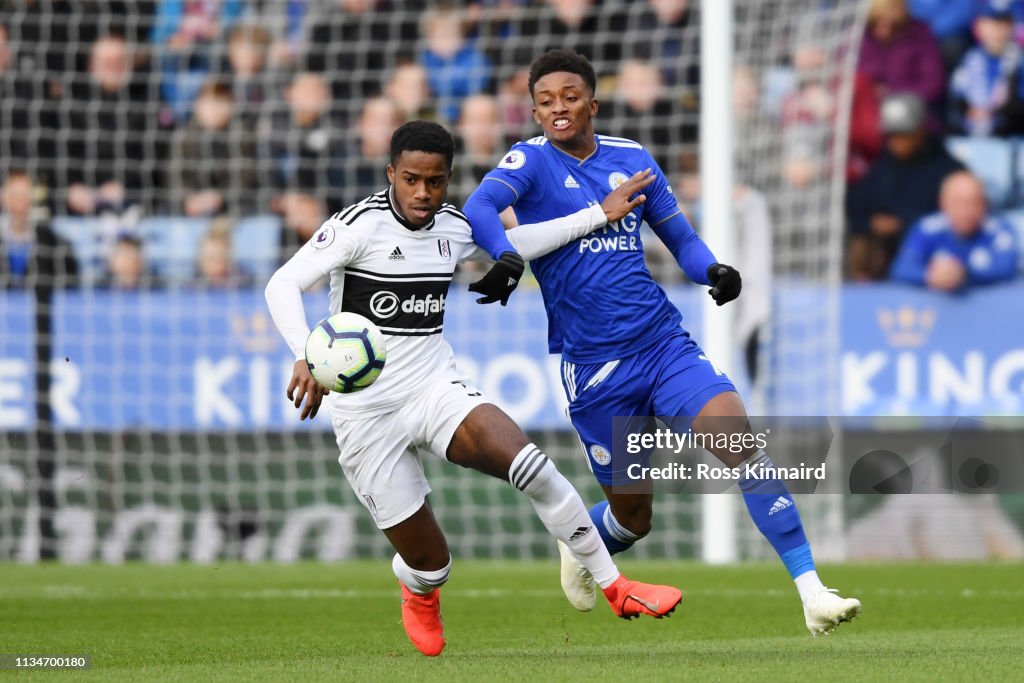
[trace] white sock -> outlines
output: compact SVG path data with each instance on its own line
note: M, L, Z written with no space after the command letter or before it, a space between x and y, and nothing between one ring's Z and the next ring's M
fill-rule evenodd
M574 555L591 573L598 584L603 588L610 586L620 574L591 520L582 499L572 485L557 469L547 456L531 443L519 451L510 468L509 477L510 483L528 495L539 518L552 535L566 543Z
M411 592L421 595L427 594L443 585L448 579L452 564L451 555L447 565L440 570L430 571L413 569L407 565L400 555L396 553L393 559L392 566L395 575Z
M826 588L819 578L815 570L810 570L796 577L794 581L799 592L802 601L805 602L814 594Z

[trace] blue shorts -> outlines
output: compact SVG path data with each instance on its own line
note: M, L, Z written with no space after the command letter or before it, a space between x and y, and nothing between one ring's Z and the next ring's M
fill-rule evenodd
M673 419L672 429L685 430L713 396L736 389L728 377L711 363L688 333L681 329L642 352L622 359L596 364L577 364L562 360L562 381L569 403L569 416L585 450L590 467L599 483L608 486L625 481L626 467L637 459L620 458L625 445L613 442L617 436L621 441L625 431L641 432L653 415ZM632 425L625 429L613 430L614 417L633 417Z

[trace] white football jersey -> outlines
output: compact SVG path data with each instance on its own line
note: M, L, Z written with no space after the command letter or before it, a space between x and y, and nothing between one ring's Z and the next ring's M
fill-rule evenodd
M456 265L464 259L488 257L472 240L470 224L464 215L449 204L444 204L426 227L414 228L396 211L388 190L383 190L331 216L295 256L330 277L329 313L354 312L374 321L385 335L387 354L386 366L375 384L357 393L343 394L332 392L326 401L338 417L362 417L389 411L423 388L430 377L454 364L453 349L442 336L446 299Z

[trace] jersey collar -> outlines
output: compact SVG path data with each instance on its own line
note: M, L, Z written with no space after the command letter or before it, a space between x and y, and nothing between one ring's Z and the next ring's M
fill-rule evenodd
M582 166L586 162L596 157L600 149L600 144L596 132L594 135L595 148L587 157L580 159L560 149L548 138L548 145L558 153L574 163L578 166Z
M402 216L398 210L396 204L393 199L393 185L390 185L386 193L387 204L394 217L402 226L411 231L430 230L434 225L436 214L425 226L415 226Z

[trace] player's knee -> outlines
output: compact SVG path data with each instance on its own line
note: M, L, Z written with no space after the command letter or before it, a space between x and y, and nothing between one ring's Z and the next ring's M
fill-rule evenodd
M498 478L507 478L515 457L528 447L534 448L520 428L499 408L493 404L485 403L475 407L461 423L453 436L446 453L446 458L454 464L473 469Z
M451 556L446 546L441 547L431 547L417 548L413 550L405 550L401 556L406 565L417 570L430 571L436 571L451 565Z

